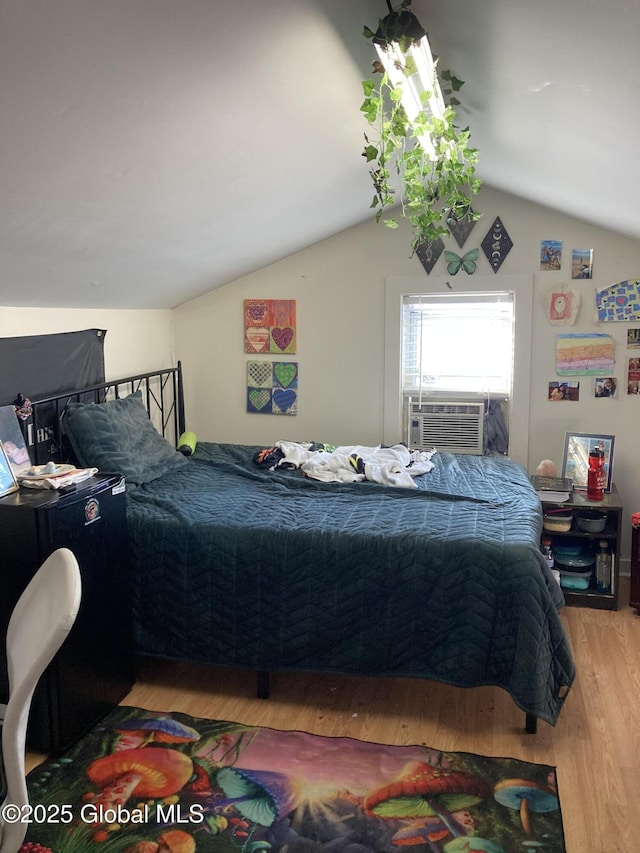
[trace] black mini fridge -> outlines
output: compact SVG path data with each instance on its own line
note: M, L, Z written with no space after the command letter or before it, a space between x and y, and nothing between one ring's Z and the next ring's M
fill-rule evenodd
M78 559L82 580L82 597L77 619L66 640L37 687L31 710L27 740L32 749L54 754L64 749L78 739L127 694L134 682L134 673L131 634L131 609L126 566L125 486L121 476L98 475L76 486L76 491L68 494L24 488L0 499L0 626L4 638L12 610L21 593L46 557L59 547L68 547ZM0 664L0 702L7 702L8 688L4 641Z

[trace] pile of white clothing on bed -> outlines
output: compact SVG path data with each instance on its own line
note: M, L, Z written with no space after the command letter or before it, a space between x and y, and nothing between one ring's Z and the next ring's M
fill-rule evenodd
M284 454L276 467L298 468L308 477L326 482L351 482L370 481L390 486L408 488L417 488L413 478L431 471L435 467L431 459L437 451L411 451L405 446L400 444L389 447L378 446L370 447L357 445L349 446L338 446L331 452L309 449L311 445L287 441L278 441L275 446Z

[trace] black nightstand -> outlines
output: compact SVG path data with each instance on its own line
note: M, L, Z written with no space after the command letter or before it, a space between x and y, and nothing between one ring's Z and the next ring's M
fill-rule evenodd
M43 676L34 696L27 737L30 748L50 753L59 752L80 737L125 696L134 682L130 605L126 566L126 524L124 482L120 476L97 475L77 486L76 492L64 495L51 491L24 488L0 499L0 629L4 637L12 610L19 596L46 557L59 547L68 547L78 559L82 580L82 600L76 622L58 654ZM0 660L0 701L6 702L8 695L5 652L3 644Z
M588 501L586 491L573 490L570 500L562 504L542 502L543 509L550 506L562 506L577 511L581 509L598 509L607 513L607 522L604 531L597 533L589 533L578 530L574 516L571 531L564 533L543 531L542 538L551 538L553 547L568 539L580 540L596 554L600 540L606 540L613 559L611 586L610 593L599 592L596 587L595 571L588 589L582 590L563 589L566 605L582 606L610 610L617 610L619 601L619 564L623 507L615 485L611 485L611 492L605 493L603 501Z

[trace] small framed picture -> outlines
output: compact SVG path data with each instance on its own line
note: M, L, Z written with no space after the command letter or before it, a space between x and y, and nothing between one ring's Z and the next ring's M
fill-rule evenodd
M19 486L10 464L2 442L0 440L0 497L1 497L18 490Z
M604 451L606 483L605 492L611 492L613 465L615 435L603 435L572 433L566 432L565 437L565 442L563 459L562 476L570 478L575 489L586 489L589 464L589 453L596 448Z
M4 445L4 450L14 474L18 476L25 473L31 466L30 456L14 407L10 405L0 407L0 440Z

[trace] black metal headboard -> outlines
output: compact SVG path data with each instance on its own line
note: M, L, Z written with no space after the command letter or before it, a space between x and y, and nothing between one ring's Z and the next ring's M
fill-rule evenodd
M71 401L101 403L111 399L119 399L139 390L150 418L157 430L176 447L180 435L185 431L185 417L181 362L175 367L169 368L107 382L32 401L31 402L31 417L21 422L33 464L43 464L50 460L61 462L70 461L72 452L62 428L62 419L66 405Z

